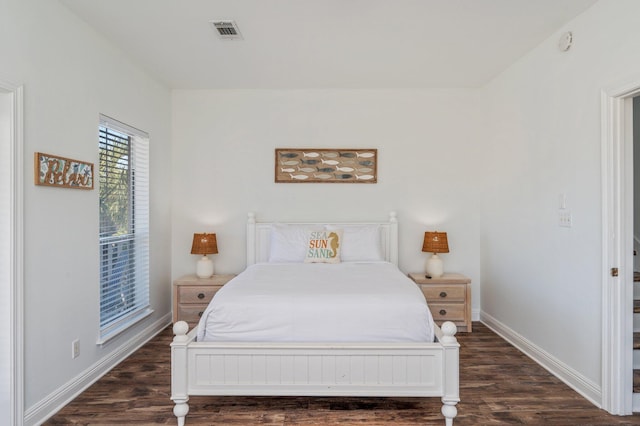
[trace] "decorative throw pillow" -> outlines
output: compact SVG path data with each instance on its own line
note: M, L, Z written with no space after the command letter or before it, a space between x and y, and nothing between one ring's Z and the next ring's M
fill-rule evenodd
M340 263L340 253L342 241L342 230L323 230L319 231L312 231L309 235L305 263Z

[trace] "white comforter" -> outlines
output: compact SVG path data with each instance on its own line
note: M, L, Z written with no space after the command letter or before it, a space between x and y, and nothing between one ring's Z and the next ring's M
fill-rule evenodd
M424 297L419 288L393 264L384 262L366 263L316 264L259 264L251 266L224 286L215 296L201 318L197 334L198 341L304 342L433 342L434 334L433 321Z

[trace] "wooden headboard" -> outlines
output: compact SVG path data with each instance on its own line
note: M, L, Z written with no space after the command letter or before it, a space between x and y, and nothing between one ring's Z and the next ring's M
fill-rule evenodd
M247 224L247 267L256 263L267 262L269 258L271 225L275 222L257 222L254 213L249 213ZM398 224L395 212L390 212L388 222L343 222L339 223L333 222L312 223L306 222L295 222L295 224L314 225L324 225L343 226L360 224L365 225L379 225L381 249L384 260L392 263L398 266L398 234L397 230ZM288 224L281 222L276 222L282 224Z

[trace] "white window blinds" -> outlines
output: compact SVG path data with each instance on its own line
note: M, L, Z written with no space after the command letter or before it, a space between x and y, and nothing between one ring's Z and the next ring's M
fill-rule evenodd
M100 332L101 340L105 340L110 336L117 333L146 315L149 310L149 139L146 133L110 118L101 115L99 129L99 148L100 232L99 236L100 252Z

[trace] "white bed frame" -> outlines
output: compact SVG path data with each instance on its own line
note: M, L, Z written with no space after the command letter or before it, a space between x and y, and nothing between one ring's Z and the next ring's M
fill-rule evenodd
M189 409L189 395L345 396L426 397L441 397L443 403L442 412L447 426L451 426L457 413L456 405L459 401L459 345L455 337L456 327L452 322L446 322L435 330L437 341L432 343L295 343L196 342L196 327L189 332L187 322L175 322L173 329L175 336L171 344L172 362L172 399L175 404L174 411L179 426L183 426ZM272 223L256 223L254 214L250 213L247 225L247 266L268 260L269 252L269 235ZM391 212L388 222L379 223L383 253L386 260L398 265L398 239L396 214Z

